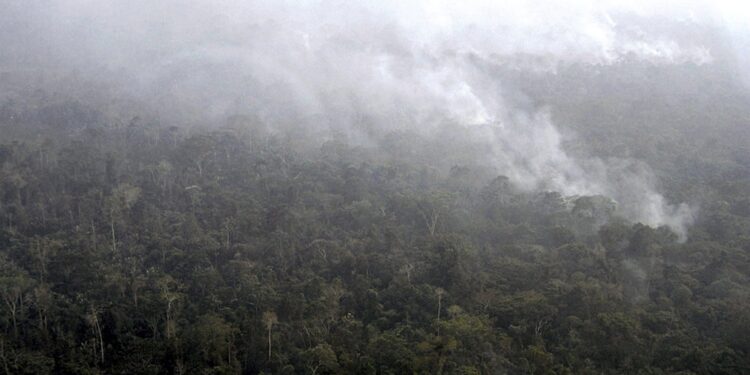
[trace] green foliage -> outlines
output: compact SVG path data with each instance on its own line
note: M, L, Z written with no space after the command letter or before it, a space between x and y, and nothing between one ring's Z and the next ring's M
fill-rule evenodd
M78 373L203 374L273 373L284 374L738 374L750 372L750 305L750 252L748 205L750 186L746 181L701 181L711 193L685 243L679 243L668 229L629 223L618 217L615 203L602 196L567 198L553 192L531 193L516 190L507 178L472 164L443 168L428 143L406 134L391 134L377 141L395 150L389 157L336 140L314 150L299 151L280 134L263 131L199 131L193 136L136 121L131 128L91 126L73 138L43 142L5 141L0 148L0 374ZM408 141L421 155L404 154L398 143ZM678 172L670 178L690 180Z

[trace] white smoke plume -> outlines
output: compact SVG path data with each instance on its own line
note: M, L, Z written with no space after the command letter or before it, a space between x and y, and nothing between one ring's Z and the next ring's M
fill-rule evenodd
M641 2L559 1L463 1L431 0L400 1L230 0L194 1L2 0L0 40L5 46L0 67L34 66L76 69L92 77L116 77L125 93L148 100L165 111L180 109L181 119L216 118L235 113L251 113L271 124L311 118L326 118L329 126L344 127L364 115L384 130L405 128L428 133L439 123L451 122L481 136L493 145L488 159L517 185L526 190L555 190L567 195L606 195L616 200L624 217L651 225L668 225L683 237L693 211L685 204L671 205L656 191L657 179L641 162L573 158L563 149L561 135L545 109L516 108L512 103L515 92L493 73L498 68L553 75L561 67L577 64L595 66L641 61L656 64L711 64L713 57L709 48L690 41L676 40L665 34L653 34L620 19L624 17L669 17L690 22L709 22L720 13L706 3L680 4Z

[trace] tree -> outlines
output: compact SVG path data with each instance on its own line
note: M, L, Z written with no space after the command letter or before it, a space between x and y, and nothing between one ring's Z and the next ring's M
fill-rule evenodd
M97 340L99 344L99 357L101 364L105 364L104 342L102 334L102 330L101 325L99 318L100 310L91 305L89 312L86 316L86 322L91 326L94 331Z
M272 338L271 334L273 326L278 322L278 318L275 312L271 311L267 311L263 313L262 320L267 330L268 348L268 361L271 361L272 349Z
M182 295L181 293L177 292L179 285L171 276L164 276L158 280L158 285L161 299L166 304L164 317L166 318L164 332L166 338L169 339L175 336L176 332L176 326L174 320L176 306Z
M340 369L336 354L330 345L325 343L317 345L314 347L305 351L302 356L306 358L306 366L312 375L316 375L320 373L337 373Z
M25 271L9 260L0 253L0 295L7 310L12 325L14 338L18 338L19 334L19 317L24 312L27 295L33 290L34 282Z
M115 227L116 218L121 217L127 213L138 200L141 194L141 188L127 184L119 184L113 191L111 196L107 199L107 203L109 218L111 238L111 246L113 255L117 253L117 241Z
M438 328L437 333L439 336L440 321L442 306L442 299L445 294L446 293L444 289L438 287L438 288L435 289L435 293L437 297L438 303L437 316Z
M409 347L409 343L403 338L392 332L385 332L373 339L368 348L369 355L375 360L375 364L378 374L386 375L407 374L413 373L414 367L415 355Z

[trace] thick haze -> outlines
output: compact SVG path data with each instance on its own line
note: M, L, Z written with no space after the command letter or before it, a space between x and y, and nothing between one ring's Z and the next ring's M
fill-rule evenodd
M89 81L108 83L119 94L150 103L162 115L177 123L214 122L235 114L250 114L269 124L305 123L323 133L329 130L347 133L350 139L366 144L375 131L408 130L428 135L439 126L462 126L467 136L489 144L487 162L525 190L557 190L568 196L602 194L616 199L622 216L651 225L668 225L683 236L695 209L678 202L669 203L657 190L658 178L639 160L608 160L574 158L562 148L563 137L544 106L529 100L499 78L498 69L546 76L573 64L597 66L642 62L658 65L712 65L717 57L700 39L656 27L664 18L689 30L704 27L724 27L741 48L748 14L738 3L722 2L710 7L699 2L677 3L570 1L477 1L461 2L439 1L196 1L0 0L0 72L30 71L73 72Z

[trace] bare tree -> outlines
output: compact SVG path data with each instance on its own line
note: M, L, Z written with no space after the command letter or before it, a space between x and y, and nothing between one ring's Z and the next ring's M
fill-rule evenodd
M441 316L442 304L442 299L446 292L445 290L439 287L435 289L435 290L438 300L437 322L438 323L437 330L437 334L439 335L440 326L439 325Z
M268 360L271 361L272 347L272 339L271 334L273 325L278 324L278 318L275 312L271 311L265 311L262 316L263 322L267 329L268 339Z
M97 337L96 338L99 344L99 351L101 363L103 364L105 359L103 339L101 325L98 316L100 312L98 308L96 308L92 305L89 313L86 317L87 321L94 331Z

